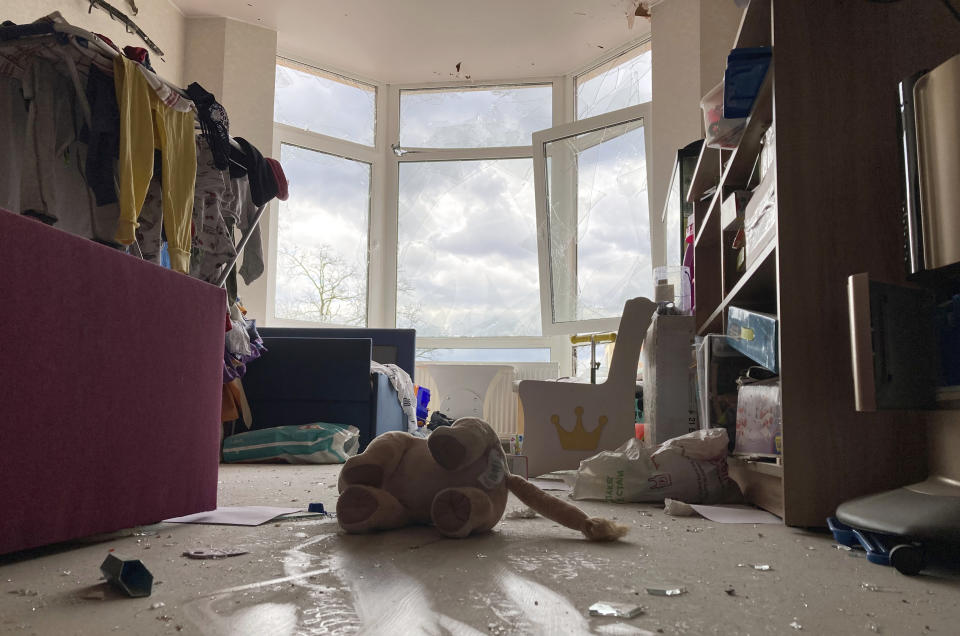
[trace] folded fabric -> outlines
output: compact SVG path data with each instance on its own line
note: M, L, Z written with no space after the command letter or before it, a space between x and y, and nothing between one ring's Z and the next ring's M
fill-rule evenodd
M239 161L246 170L251 191L251 197L254 204L259 207L277 196L279 188L273 171L258 149L243 138L237 137L235 140L241 148L242 156L238 157Z

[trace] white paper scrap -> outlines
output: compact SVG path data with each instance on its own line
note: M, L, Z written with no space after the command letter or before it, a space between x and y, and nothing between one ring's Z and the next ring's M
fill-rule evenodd
M782 524L782 519L768 512L747 505L711 505L691 504L692 508L702 516L713 522L720 523L765 524Z
M552 491L569 492L572 488L563 481L550 479L534 478L527 480L532 484L545 491Z
M165 522L178 523L211 524L257 526L267 522L281 515L302 511L302 508L296 508L265 506L236 506L234 507L219 507L215 510L193 514L165 520Z

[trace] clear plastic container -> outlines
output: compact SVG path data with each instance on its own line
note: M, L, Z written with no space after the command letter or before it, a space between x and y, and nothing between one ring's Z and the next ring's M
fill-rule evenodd
M690 314L692 309L690 268L683 266L662 266L654 269L654 279L657 292L656 302L673 302L676 309L682 314ZM664 294L670 297L660 297Z
M742 137L748 118L727 119L723 117L724 83L722 82L705 95L701 101L701 107L704 119L704 126L706 133L706 142L708 146L714 148L731 149L736 147Z

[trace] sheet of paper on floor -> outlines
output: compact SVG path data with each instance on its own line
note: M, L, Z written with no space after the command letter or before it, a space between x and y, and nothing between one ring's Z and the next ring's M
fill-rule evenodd
M180 523L213 524L253 526L257 526L267 522L279 516L295 512L300 512L304 508L290 507L256 506L237 506L235 507L219 507L215 510L193 514L165 520L165 522Z
M566 492L571 490L571 487L561 480L548 479L534 478L528 479L528 481L542 490L547 491L559 491Z
M708 520L718 523L770 524L782 524L781 519L766 511L744 505L711 505L691 504L691 507Z

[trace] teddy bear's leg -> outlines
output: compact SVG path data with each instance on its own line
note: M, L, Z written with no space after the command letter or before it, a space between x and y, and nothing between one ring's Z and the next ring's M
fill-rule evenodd
M362 485L350 485L341 493L336 506L338 523L348 533L358 533L376 530L386 530L404 526L410 524L410 516L407 510L395 497L385 490Z
M384 476L392 474L406 451L410 441L414 439L405 433L397 432L389 432L375 438L361 454L352 457L347 460L339 476L338 489L342 494L349 485L363 485L377 487L382 486Z
M457 538L463 538L474 532L490 530L500 518L494 518L494 507L487 493L477 488L467 487L442 489L434 498L431 508L431 518L435 526L446 536Z

